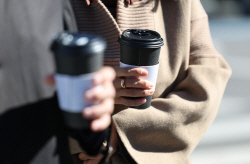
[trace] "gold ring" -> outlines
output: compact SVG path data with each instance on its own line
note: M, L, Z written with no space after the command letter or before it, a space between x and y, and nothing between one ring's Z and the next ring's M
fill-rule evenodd
M125 89L126 87L125 83L125 79L122 79L121 82L121 87Z

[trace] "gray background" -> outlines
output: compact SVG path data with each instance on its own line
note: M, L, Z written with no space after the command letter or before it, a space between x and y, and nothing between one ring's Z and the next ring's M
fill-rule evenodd
M224 57L232 68L233 73L228 83L219 111L215 120L197 147L191 155L192 164L250 164L250 109L249 111L250 103L250 63L250 15L244 12L244 8L246 4L242 5L240 0L201 0L202 3L209 16L209 20L211 33L214 44L217 49ZM246 0L248 4L250 0Z

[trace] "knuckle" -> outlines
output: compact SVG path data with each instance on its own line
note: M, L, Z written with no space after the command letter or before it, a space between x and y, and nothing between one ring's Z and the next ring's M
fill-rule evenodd
M142 70L140 69L135 69L137 74L141 74Z
M148 91L147 90L143 90L142 92L143 96L147 96L148 95Z
M147 87L148 85L149 84L145 81L141 81L141 83L142 85Z
M131 79L131 84L135 86L137 86L139 83L139 79Z

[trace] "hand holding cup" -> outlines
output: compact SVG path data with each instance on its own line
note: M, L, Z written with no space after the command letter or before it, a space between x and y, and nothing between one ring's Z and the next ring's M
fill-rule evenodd
M154 91L153 89L154 85L148 81L140 78L148 75L148 71L142 68L134 68L128 67L126 68L117 68L116 71L116 77L114 81L114 85L116 90L115 104L122 104L128 106L138 106L144 104L146 101L145 96L149 96L153 95Z
M64 119L64 123L68 128L77 129L90 129L94 131L100 131L105 129L110 122L110 116L113 110L113 103L114 89L112 84L115 74L111 67L103 67L103 54L106 47L106 41L96 34L86 33L74 33L64 31L66 32L59 33L54 39L51 45L51 49L54 55L56 67L55 79L56 83L59 106Z
M90 106L83 109L82 116L86 119L91 119L90 129L93 131L101 131L105 129L110 125L111 121L111 114L113 113L114 103L115 90L113 85L112 83L115 77L115 71L110 67L103 67L102 69L97 72L93 78L93 87L86 91L82 98L84 98L90 102L96 103L96 105ZM54 86L55 82L54 75L50 75L45 78L45 84Z
M163 44L163 40L160 35L160 34L155 31L143 29L126 29L119 38L118 41L120 44L120 52L121 56L120 61L120 68L125 71L126 74L123 74L118 71L116 76L121 77L126 79L121 81L121 86L123 86L125 80L128 85L134 84L130 87L134 89L121 90L117 90L118 100L116 100L120 103L126 101L127 103L123 105L139 109L144 109L150 107L151 103L152 95L154 92L156 83L159 66L159 61L160 49ZM123 97L127 95L131 97L137 97L137 102L130 100L131 105L127 105L129 101ZM133 72L137 72L137 74L131 75L128 73L132 73L131 70L136 70ZM143 75L143 69L147 71L147 73ZM137 85L143 88L137 89L136 85ZM135 105L140 103L138 102L142 103L139 106ZM120 95L123 98L119 98Z

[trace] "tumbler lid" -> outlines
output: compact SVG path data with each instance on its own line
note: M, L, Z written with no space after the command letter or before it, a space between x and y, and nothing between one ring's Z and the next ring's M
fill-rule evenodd
M118 40L118 42L124 45L129 46L145 48L159 48L164 45L163 40L158 32L150 30L144 29L128 29L124 31L121 36Z
M79 54L86 56L104 51L106 47L106 42L99 36L94 34L81 32L81 33L62 32L55 36L55 37L53 42L51 46L51 50L57 53L64 54L71 54L69 55L75 54ZM78 53L73 53L76 52Z

